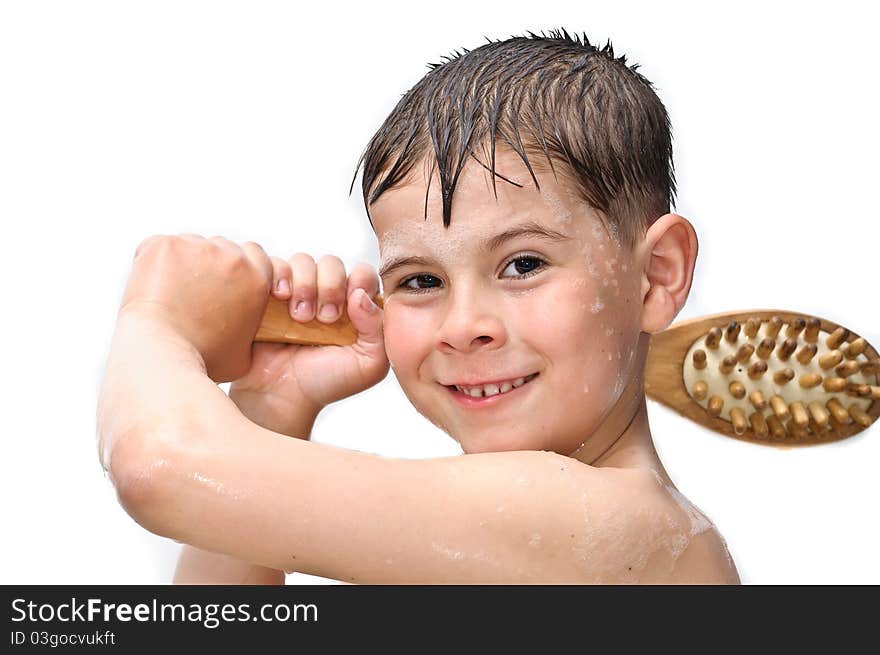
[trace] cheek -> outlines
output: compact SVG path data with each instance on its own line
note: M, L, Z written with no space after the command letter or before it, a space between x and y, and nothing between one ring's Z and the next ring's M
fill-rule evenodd
M421 318L418 313L403 308L386 305L383 324L385 347L389 362L396 372L405 371L423 358L432 345L432 329L425 318Z
M539 324L554 332L545 339L551 356L564 371L564 377L569 383L570 395L574 398L587 394L598 397L616 389L621 371L628 371L638 340L632 303L609 291L609 287L601 284L597 285L586 278L565 286L548 304Z

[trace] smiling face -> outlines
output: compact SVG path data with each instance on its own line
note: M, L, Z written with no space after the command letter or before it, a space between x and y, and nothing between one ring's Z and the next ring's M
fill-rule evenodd
M604 229L597 214L549 172L536 169L540 192L517 154L500 148L496 153L496 171L522 187L497 179L497 202L492 192L491 173L471 159L460 175L453 199L451 225L444 229L438 175L433 175L425 221L426 172L417 166L407 183L387 191L370 207L370 215L379 241L384 302L384 332L387 355L402 389L418 411L459 442L465 453L519 450L551 450L568 456L593 433L641 362L636 357L640 327L640 268ZM503 392L506 381L538 373L537 377L509 391L483 399L467 396L449 385L495 382Z

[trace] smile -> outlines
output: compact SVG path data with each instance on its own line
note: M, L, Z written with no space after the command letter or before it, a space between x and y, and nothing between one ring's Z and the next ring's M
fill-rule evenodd
M446 386L456 401L468 407L495 404L502 399L512 396L519 396L523 388L540 374L535 373L523 378L505 382L500 385L496 384L489 384L472 387L460 387L453 385Z

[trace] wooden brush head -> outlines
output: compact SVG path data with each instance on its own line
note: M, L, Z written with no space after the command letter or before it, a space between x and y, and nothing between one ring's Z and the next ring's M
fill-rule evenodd
M711 315L677 323L652 336L646 368L646 394L688 418L725 435L753 442L800 445L823 443L850 437L872 424L880 414L880 359L876 350L860 336L830 321L783 310L749 310Z

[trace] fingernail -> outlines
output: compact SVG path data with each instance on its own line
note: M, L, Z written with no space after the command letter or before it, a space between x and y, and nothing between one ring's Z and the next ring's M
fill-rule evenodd
M287 294L290 290L288 282L286 278L282 278L278 280L276 287L277 293L282 294Z
M331 319L335 318L338 312L338 309L336 305L332 303L327 303L321 308L320 313L320 317L327 319Z
M294 315L308 315L311 311L311 307L309 302L305 300L300 300L297 304L294 310Z
M361 307L370 314L374 314L378 311L378 307L373 303L366 291L362 291L362 296L360 302Z

